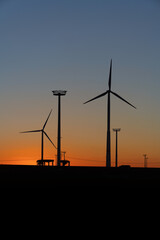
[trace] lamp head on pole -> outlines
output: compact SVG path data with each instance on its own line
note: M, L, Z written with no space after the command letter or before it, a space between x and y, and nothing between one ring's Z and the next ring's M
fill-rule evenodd
M122 129L120 128L116 129L113 129L113 131L118 132Z
M56 90L52 91L53 93L53 95L57 96L61 95L59 96L63 96L66 95L67 91L63 90Z

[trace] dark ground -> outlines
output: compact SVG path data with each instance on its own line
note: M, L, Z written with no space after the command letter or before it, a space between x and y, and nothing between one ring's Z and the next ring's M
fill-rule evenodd
M160 168L130 168L124 167L116 168L94 167L52 167L28 166L20 165L0 165L0 187L3 188L7 187L14 188L22 188L26 187L31 188L51 187L66 186L64 187L73 186L104 186L108 187L129 188L160 188Z

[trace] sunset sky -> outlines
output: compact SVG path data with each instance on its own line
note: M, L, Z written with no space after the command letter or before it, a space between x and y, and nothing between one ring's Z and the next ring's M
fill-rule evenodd
M160 167L160 39L160 5L159 0L21 0L0 0L0 164L36 164L36 160L41 156L41 133L21 134L19 132L27 130L41 129L51 109L54 109L46 127L46 132L57 146L57 97L53 96L52 90L67 90L66 96L62 98L62 150L66 152L66 159L70 160L72 165L105 166L106 142L107 97L104 97L93 102L83 105L84 102L104 92L108 87L109 66L111 57L113 61L112 84L112 90L136 106L136 110L113 96L111 98L111 128L121 128L119 135L119 165L126 164L139 167L143 166L143 154L147 153L149 167ZM47 139L45 139L44 152L46 158L55 158L56 151ZM115 166L115 133L111 131L111 152L112 166Z

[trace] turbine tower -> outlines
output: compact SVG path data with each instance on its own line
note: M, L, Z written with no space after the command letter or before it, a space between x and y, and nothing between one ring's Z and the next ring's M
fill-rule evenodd
M110 62L110 69L109 76L108 87L110 88L103 93L99 95L84 103L85 104L94 100L102 97L108 94L108 98L107 111L107 140L106 157L106 167L111 167L111 145L110 128L110 97L111 93L120 99L128 104L134 108L137 108L135 107L130 103L124 99L116 93L111 90L111 85L112 69L112 58Z
M58 134L57 141L57 166L60 166L61 158L61 96L65 96L67 91L61 90L55 90L53 91L52 91L54 96L58 96L58 131L57 136Z
M115 167L118 167L118 131L119 133L121 129L120 128L118 129L113 129L114 132L116 132L116 152L115 163Z
M56 148L56 147L52 141L44 130L51 114L52 110L51 110L44 124L42 129L38 130L34 130L21 132L19 133L30 133L41 132L41 159L43 162L44 150L44 133L45 135L49 140L55 148Z

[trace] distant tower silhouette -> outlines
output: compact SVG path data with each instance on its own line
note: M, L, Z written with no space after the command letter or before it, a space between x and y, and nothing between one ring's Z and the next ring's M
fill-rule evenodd
M116 93L111 90L111 85L112 69L112 61L111 59L110 66L109 78L108 85L109 89L107 90L103 93L84 103L85 104L94 100L102 97L108 94L108 98L107 111L107 140L106 157L106 167L111 167L111 145L110 128L110 95L112 94L114 95L131 106L135 108L134 106L120 96Z
M116 132L116 149L115 162L115 167L118 167L118 131L119 133L121 129L120 128L118 129L113 129L114 132Z
M61 158L61 96L65 96L67 91L61 90L55 90L53 91L52 91L54 96L58 96L58 131L57 136L58 134L57 139L57 166L60 166Z
M142 155L144 156L144 168L147 168L147 161L148 159L147 154Z

